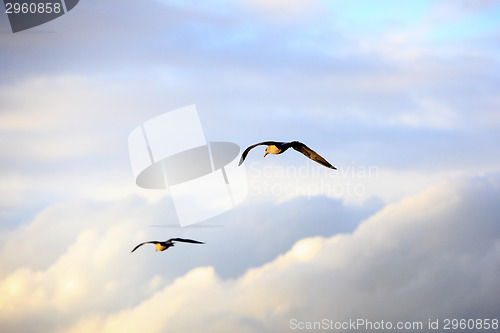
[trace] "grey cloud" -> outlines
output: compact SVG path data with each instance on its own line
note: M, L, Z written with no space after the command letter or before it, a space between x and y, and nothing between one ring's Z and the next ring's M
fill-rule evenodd
M143 247L131 257L137 265L152 264L163 258L169 262L169 266L161 266L151 272L161 273L166 277L173 278L196 266L213 265L223 277L236 277L252 266L258 266L270 260L289 248L297 240L305 237L322 235L326 237L337 233L353 231L359 222L381 207L380 201L367 202L364 206L345 206L338 200L319 197L313 197L309 200L304 197L278 204L272 200L266 203L259 200L255 203L249 202L211 220L192 227L180 228L178 222L172 200L167 196L153 204L149 204L142 199L135 197L128 197L114 202L79 200L74 199L68 203L59 203L39 211L33 220L3 233L1 238L3 244L0 258L3 264L0 272L4 275L24 267L42 271L53 265L68 248L73 244L81 233L89 229L94 229L102 234L122 223L129 229L135 228L130 235L141 234L141 238L115 239L126 255L138 243L150 240L162 240L174 237L186 237L205 241L210 249L200 254L196 249L181 245L164 253L155 254L152 248ZM180 251L194 256L189 263L185 261L185 256L174 255Z
M472 52L482 41L468 40L462 45L439 46L412 39L412 32L401 31L404 41L396 44L383 36L375 36L369 41L362 36L353 36L330 26L323 15L316 21L300 21L284 26L260 20L256 12L246 13L237 5L222 4L222 9L195 8L191 5L177 6L156 2L141 3L108 1L99 3L90 1L81 4L67 15L44 26L56 32L48 34L20 34L4 36L3 42L6 51L3 62L4 84L22 81L31 77L56 77L63 75L86 77L89 86L73 88L99 91L95 99L74 101L84 106L78 111L70 108L73 119L80 119L91 110L98 109L91 115L106 114L119 120L124 132L115 135L127 135L127 129L154 115L185 105L196 103L212 136L228 138L237 143L256 140L255 132L270 139L286 140L300 131L301 136L320 142L319 138L331 138L332 143L345 148L333 151L350 161L362 159L389 167L450 168L458 165L462 168L477 169L487 164L499 164L494 151L497 101L494 92L498 79L491 75L494 64L492 51ZM462 159L457 147L471 151L475 158ZM403 56L414 47L419 51L416 56ZM103 128L112 126L101 117L98 121ZM333 145L329 141L321 150L329 149ZM439 163L429 163L440 157Z

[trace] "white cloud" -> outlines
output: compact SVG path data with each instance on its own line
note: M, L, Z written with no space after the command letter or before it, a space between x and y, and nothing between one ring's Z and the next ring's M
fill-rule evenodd
M142 208L131 214L118 207L100 217L94 225L85 224L67 245L63 246L61 255L36 268L30 263L3 273L0 283L2 294L0 325L7 329L15 327L37 331L36 319L44 317L45 329L76 332L97 331L106 332L144 330L159 332L167 330L181 331L287 331L291 320L312 321L327 318L337 321L359 318L390 321L423 321L450 316L476 318L487 318L499 313L500 303L495 293L500 266L500 230L497 226L499 190L498 176L443 182L417 195L388 206L362 223L352 234L340 234L329 238L317 237L301 239L288 251L269 262L249 270L236 279L222 279L214 268L206 265L198 267L172 281L162 276L155 266L173 264L171 255L182 256L188 253L197 257L200 252L187 246L156 255L146 250L132 257L123 247L124 239L135 233L135 241L143 240L146 235L137 233L137 219L147 211ZM214 244L207 243L203 251L210 251ZM226 256L241 255L226 249ZM129 215L117 222L120 215ZM265 236L275 238L275 234Z
M131 305L150 295L169 280L157 275L148 276L143 265L153 264L150 260L137 260L132 263L130 251L134 243L141 241L146 236L141 230L140 222L155 219L154 208L129 200L111 208L104 204L65 204L54 207L37 216L35 221L10 232L1 251L2 265L0 289L3 296L1 301L2 315L0 321L0 326L8 330L18 329L23 330L33 325L38 317L55 317L48 324L52 331L70 324L77 320L91 309L99 311L119 310L122 306Z

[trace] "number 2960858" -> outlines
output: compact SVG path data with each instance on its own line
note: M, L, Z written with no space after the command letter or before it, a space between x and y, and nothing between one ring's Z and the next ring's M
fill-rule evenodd
M7 2L5 5L7 14L50 14L54 13L56 14L61 13L62 9L60 3L47 2L35 3L11 3Z

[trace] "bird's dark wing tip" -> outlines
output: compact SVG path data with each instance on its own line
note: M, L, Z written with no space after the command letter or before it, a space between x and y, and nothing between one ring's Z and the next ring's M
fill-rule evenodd
M147 241L149 242L144 242L140 244L137 245L131 252L131 253L133 252L140 247L145 244L151 243L154 244L158 242L156 241Z

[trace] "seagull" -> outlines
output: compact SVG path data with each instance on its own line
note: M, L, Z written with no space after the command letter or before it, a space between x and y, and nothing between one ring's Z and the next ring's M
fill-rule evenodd
M240 160L239 165L241 165L245 159L249 151L255 147L261 145L267 145L265 152L264 157L268 154L280 154L286 151L287 149L292 148L300 152L312 160L326 167L337 170L337 168L332 165L322 157L314 151L301 142L296 141L286 142L267 141L255 144L248 147L243 153Z
M195 240L179 238L173 238L166 241L152 241L144 242L136 246L131 252L131 253L141 246L148 243L155 244L155 251L163 251L169 248L170 247L174 246L174 242L183 242L200 244L204 244L205 243L201 242Z

